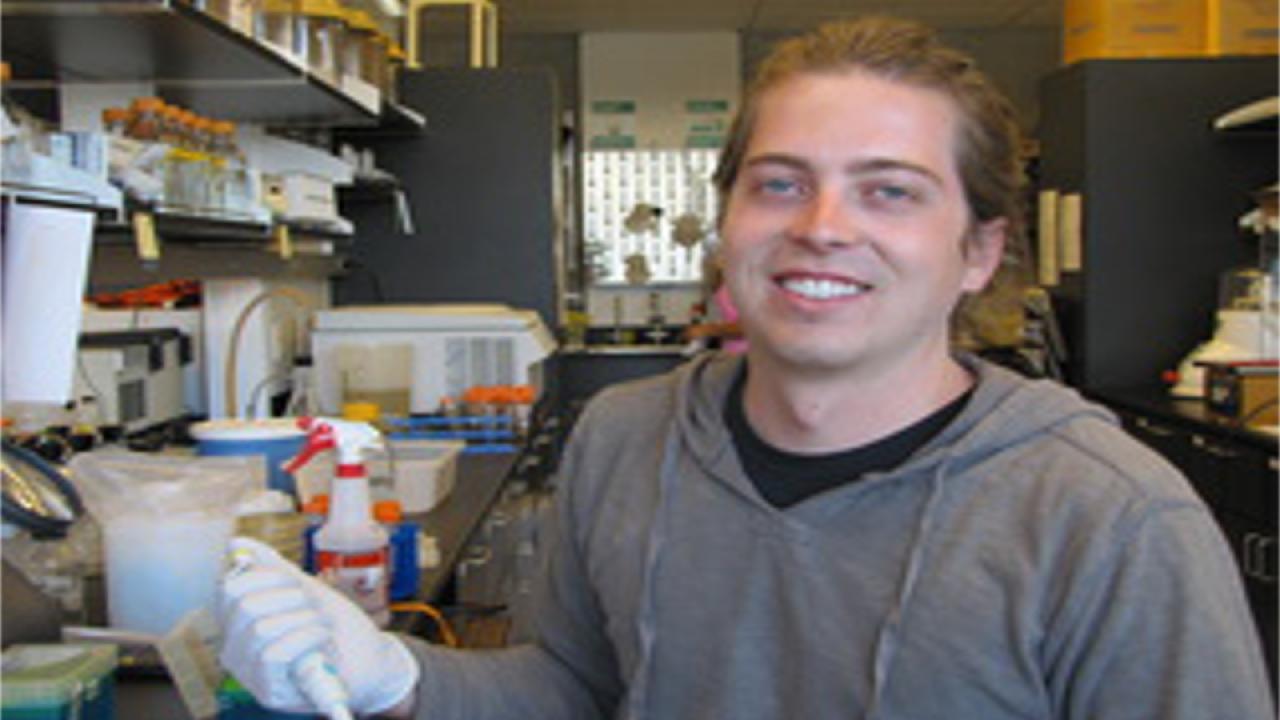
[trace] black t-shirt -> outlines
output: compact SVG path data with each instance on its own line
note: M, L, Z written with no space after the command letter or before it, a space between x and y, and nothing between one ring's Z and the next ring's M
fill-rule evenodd
M891 468L903 462L908 456L935 436L964 408L972 392L968 392L922 420L890 436L864 446L834 453L813 455L792 453L773 447L760 438L747 421L743 401L746 373L744 368L730 389L724 409L724 417L745 471L764 499L776 507L785 508L825 491L859 479L867 473Z

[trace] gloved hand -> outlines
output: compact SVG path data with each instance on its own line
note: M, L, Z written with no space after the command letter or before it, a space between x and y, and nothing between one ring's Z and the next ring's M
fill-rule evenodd
M394 635L379 630L365 612L336 590L309 575L264 544L248 538L234 538L231 543L232 554L245 552L252 559L247 568L230 571L223 584L219 600L219 618L225 635L219 661L266 707L288 712L309 712L315 710L297 688L292 674L295 663L313 651L320 650L331 660L349 696L349 708L357 714L375 714L394 706L414 690L420 671L410 652Z

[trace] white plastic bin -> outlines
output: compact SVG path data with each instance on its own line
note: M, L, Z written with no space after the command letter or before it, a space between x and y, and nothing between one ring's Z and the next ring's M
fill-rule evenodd
M456 483L458 457L465 446L465 442L456 440L404 439L390 439L394 460L394 474L384 450L379 449L369 454L368 469L371 477L392 477L394 498L399 501L404 513L419 513L429 511L447 498Z

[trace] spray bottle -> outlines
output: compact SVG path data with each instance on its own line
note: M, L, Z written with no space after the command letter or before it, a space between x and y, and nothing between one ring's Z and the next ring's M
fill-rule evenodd
M293 473L321 450L333 448L337 454L336 472L331 485L329 510L326 519L314 536L315 564L318 576L348 597L365 610L379 627L385 627L390 620L388 592L390 560L389 535L372 515L367 471L362 453L380 443L379 432L367 423L321 418L300 418L298 426L308 432L307 444L285 469Z

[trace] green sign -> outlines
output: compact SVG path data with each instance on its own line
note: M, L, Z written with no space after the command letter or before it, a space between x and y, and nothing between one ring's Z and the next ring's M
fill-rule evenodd
M723 145L724 139L723 134L690 134L686 139L686 147L692 149L718 149Z
M598 100L591 103L591 112L598 114L634 114L636 111L636 103L632 100Z
M590 145L591 149L596 150L613 150L634 149L636 146L636 141L634 135L598 135L591 138Z
M699 100L687 100L685 103L686 112L693 114L723 114L729 112L729 102L726 100L714 100L703 99Z

